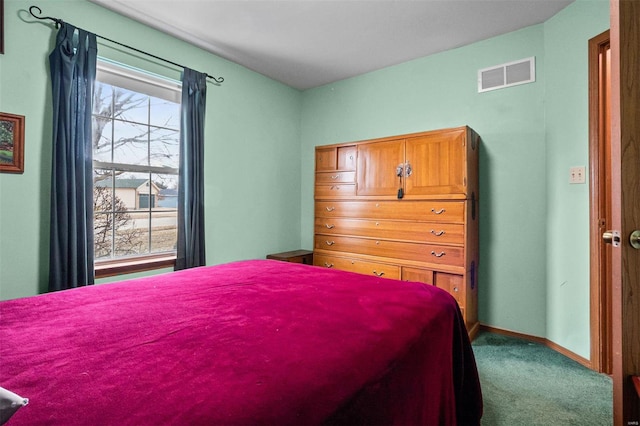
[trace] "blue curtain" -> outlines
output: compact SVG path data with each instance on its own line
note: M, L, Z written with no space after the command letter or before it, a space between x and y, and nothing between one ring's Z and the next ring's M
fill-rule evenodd
M96 36L65 23L57 33L56 44L49 57L52 86L53 114L53 152L51 190L50 261L49 291L53 291L94 284L93 210L91 118L93 92L96 70L97 45Z
M182 78L182 92L180 156L178 194L178 222L177 255L175 269L180 270L205 265L204 204L204 135L206 100L206 74L200 73L185 67Z

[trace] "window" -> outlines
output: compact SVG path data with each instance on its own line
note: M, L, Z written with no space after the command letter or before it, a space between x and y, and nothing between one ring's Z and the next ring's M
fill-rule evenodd
M136 270L142 270L171 265L175 257L177 234L177 190L179 166L180 110L181 87L179 83L137 71L105 61L99 61L94 95L92 131L93 140L94 224L94 251L97 277Z

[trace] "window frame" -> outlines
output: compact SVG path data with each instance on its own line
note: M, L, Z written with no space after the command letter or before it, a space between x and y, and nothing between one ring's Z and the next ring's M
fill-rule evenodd
M182 82L145 71L103 58L98 58L97 65L96 83L104 83L120 87L147 95L168 100L180 104L181 98ZM104 259L94 259L94 278L101 278L137 272L147 271L175 266L176 256L176 250L164 252L152 253ZM168 174L179 175L179 168L175 168L147 165L135 165L93 160L93 169L109 169L120 170L133 173ZM151 238L151 228L149 228L149 238Z

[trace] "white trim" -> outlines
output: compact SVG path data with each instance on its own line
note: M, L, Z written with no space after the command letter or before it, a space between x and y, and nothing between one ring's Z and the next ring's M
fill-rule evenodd
M142 70L104 58L98 58L96 80L104 83L142 93L177 103L181 103L181 95L182 85L179 81Z

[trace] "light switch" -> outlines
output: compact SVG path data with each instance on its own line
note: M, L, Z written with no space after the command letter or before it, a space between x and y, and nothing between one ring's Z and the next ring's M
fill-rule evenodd
M584 184L586 181L586 170L585 166L576 166L570 168L570 172L569 181L570 184Z

